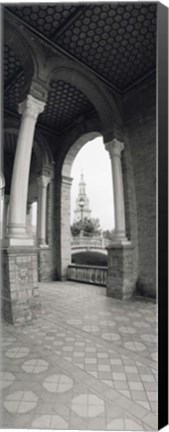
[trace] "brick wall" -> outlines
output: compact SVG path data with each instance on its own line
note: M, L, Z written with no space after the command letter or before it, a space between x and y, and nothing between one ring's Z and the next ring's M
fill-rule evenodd
M108 247L108 263L107 286L107 296L109 296L124 300L129 298L132 296L135 286L135 276L133 254L133 247L130 245L120 245L116 247Z
M4 318L9 322L13 324L20 324L31 320L36 317L38 312L40 309L40 301L38 288L37 267L37 252L30 248L26 250L21 250L12 248L3 250L3 280L1 296L2 296L3 314Z
M130 146L133 166L134 181L136 196L137 229L138 235L138 277L136 291L137 293L154 297L156 290L156 84L154 79L148 81L144 86L140 86L138 90L134 90L130 92L123 97L124 107L124 120L125 128L124 139L128 146ZM135 224L134 214L131 214L131 221L126 230L130 230L129 225Z

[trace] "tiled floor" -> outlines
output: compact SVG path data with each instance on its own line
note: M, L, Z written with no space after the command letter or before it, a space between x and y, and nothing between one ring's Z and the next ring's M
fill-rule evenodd
M136 300L128 302L107 298L105 288L69 282L54 282L39 285L42 304L42 311L37 320L21 327L14 327L6 323L3 327L2 340L2 362L3 370L1 374L2 398L2 412L1 428L48 429L115 430L157 430L157 366L156 305L151 302Z

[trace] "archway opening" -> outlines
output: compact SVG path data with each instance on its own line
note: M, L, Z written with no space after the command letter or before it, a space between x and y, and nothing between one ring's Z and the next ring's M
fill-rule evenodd
M91 141L87 141L75 156L71 170L71 178L73 178L71 190L71 261L76 264L102 266L107 266L107 252L106 248L111 241L114 229L114 210L113 187L111 165L109 155L104 146L103 139L100 135Z

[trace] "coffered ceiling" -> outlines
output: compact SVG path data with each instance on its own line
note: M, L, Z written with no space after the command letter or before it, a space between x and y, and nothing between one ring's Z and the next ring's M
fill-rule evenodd
M74 61L90 71L109 87L111 93L114 89L121 94L125 92L132 86L136 84L155 71L156 65L156 16L157 2L147 2L121 3L115 1L106 3L42 3L5 5L5 13L16 19L20 20L38 37L42 44L48 44L49 48L54 47L66 57L71 57ZM70 126L75 119L90 112L94 112L94 108L87 98L74 86L60 80L51 82L47 103L44 113L39 116L39 123L60 133L66 128ZM18 59L9 47L5 45L4 52L4 105L7 110L16 112L22 89L24 85L24 74Z

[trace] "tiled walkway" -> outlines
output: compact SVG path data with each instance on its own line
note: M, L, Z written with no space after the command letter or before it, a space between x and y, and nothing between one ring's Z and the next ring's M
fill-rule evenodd
M107 298L105 288L81 284L56 282L47 284L40 284L40 290L42 305L42 312L38 319L28 325L20 327L14 327L5 323L2 336L3 370L1 378L3 392L1 428L22 428L102 430L157 430L157 372L156 305L150 302L137 300L128 302Z

